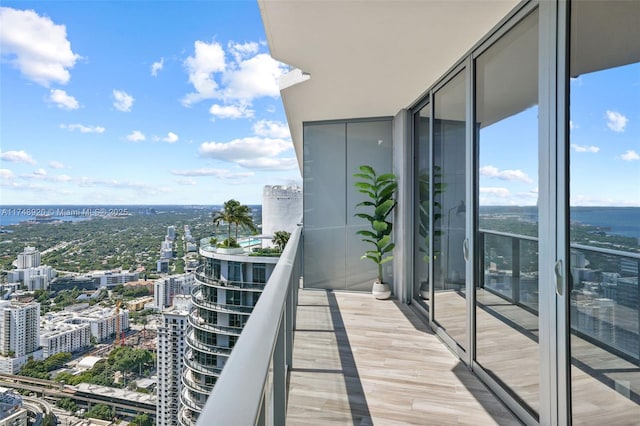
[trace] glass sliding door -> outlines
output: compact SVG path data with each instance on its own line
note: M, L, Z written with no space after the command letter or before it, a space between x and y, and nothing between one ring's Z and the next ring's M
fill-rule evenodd
M640 417L640 296L638 279L640 266L640 46L640 1L575 1L570 4L569 127L569 192L568 261L569 290L567 304L568 363L570 374L570 422L574 424L638 424Z
M466 71L462 70L434 93L433 150L433 171L438 171L440 183L438 191L433 191L432 217L434 297L434 319L456 343L463 351L467 349L466 264L463 254L463 244L466 237L466 186L467 178L466 159L467 155L466 132Z
M435 186L433 191L438 192L441 184L439 180L441 176L437 172L431 177L430 149L429 151L431 106L427 104L414 114L414 130L415 186L414 191L415 197L414 228L415 232L414 239L414 283L413 298L428 310L431 291L429 266L432 258L430 233L431 229L431 186L430 182L432 178Z
M475 226L476 254L475 313L475 359L477 364L509 393L532 417L537 418L540 404L539 389L540 371L538 301L538 35L538 10L529 14L479 55L475 60L475 110L476 182L475 195L477 204Z

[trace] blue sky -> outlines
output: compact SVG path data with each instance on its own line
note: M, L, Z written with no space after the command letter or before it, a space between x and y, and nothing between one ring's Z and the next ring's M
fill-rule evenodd
M640 62L628 65L582 75L570 82L570 206L640 206ZM480 205L536 205L538 198L538 107L533 107L480 130Z
M278 78L287 68L270 57L256 1L130 1L65 1L19 2L3 1L0 18L0 39L2 55L0 63L0 166L1 204L219 204L233 197L246 204L261 203L262 186L269 184L302 183L278 90Z

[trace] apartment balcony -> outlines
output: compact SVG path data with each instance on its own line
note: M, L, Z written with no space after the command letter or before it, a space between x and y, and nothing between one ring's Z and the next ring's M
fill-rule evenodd
M367 294L297 289L300 277L299 230L292 237L263 295L238 342L199 419L199 424L426 424L521 424L516 418L441 342L410 307L395 301L377 301ZM245 401L241 410L223 409L237 404L239 400ZM271 354L259 358L255 354Z
M451 351L426 323L416 307L394 300L380 301L365 293L300 289L301 263L299 231L294 234L241 335L198 420L198 425L229 424L521 424L521 420ZM631 302L638 299L637 278L617 278L617 282L590 283L591 275L572 265L575 281L570 300L572 313L571 334L576 351L572 360L576 391L591 406L603 411L605 403L616 405L615 424L630 424L637 412L636 377L628 373L636 371L640 355L638 311ZM512 234L482 231L479 247L481 274L476 285L478 340L491 343L491 363L516 392L531 399L538 398L538 376L528 370L537 371L538 323L537 265L529 262L531 256L536 259L537 239ZM599 264L622 265L636 275L640 267L640 254L574 245L570 249L577 260L584 252L591 258L601 257ZM465 296L459 292L440 290L440 311L459 319L465 312L452 312L463 305L446 301ZM518 360L529 360L526 372ZM224 407L237 406L242 401L241 409L229 410ZM499 265L492 259L497 256L503 261Z

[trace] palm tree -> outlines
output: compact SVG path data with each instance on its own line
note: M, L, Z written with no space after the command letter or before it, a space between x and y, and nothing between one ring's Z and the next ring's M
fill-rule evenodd
M235 215L235 210L240 204L237 200L232 199L225 202L223 206L223 209L213 214L212 220L216 228L221 224L227 224L227 243L231 237L231 225L233 222Z
M281 252L283 251L289 239L291 234L288 232L283 230L281 231L276 231L274 234L273 241L280 251Z
M236 211L236 215L234 219L235 229L235 237L237 241L238 235L238 226L248 229L252 232L257 232L257 228L256 228L251 214L251 210L248 206L244 205L239 205Z
M224 222L227 226L227 246L232 246L231 235L231 225L235 224L235 240L237 241L239 226L250 229L253 232L257 232L251 215L251 211L248 206L242 204L236 200L232 199L227 201L223 204L223 209L217 212L213 216L213 223L217 226Z

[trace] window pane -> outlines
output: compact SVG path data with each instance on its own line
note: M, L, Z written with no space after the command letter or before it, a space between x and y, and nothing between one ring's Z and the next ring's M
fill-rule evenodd
M619 424L636 424L640 418L640 361L638 272L640 264L640 129L637 122L640 115L640 24L640 1L591 1L571 3L569 158L570 172L570 295L569 299L572 413L574 424L598 423Z
M525 18L476 59L476 125L478 154L477 187L478 209L478 227L476 234L479 251L480 272L476 284L476 361L535 417L539 409L538 290L537 192L538 150L538 16L536 11Z
M414 115L414 136L415 176L414 180L415 184L415 222L414 227L415 231L414 240L414 298L419 301L424 301L423 305L428 309L427 301L430 296L429 264L430 260L430 232L431 228L430 213L430 193L431 189L430 178L431 163L429 153L430 121L430 105L426 105ZM440 180L442 175L434 171L434 193L441 190Z
M433 151L434 171L439 170L442 175L442 190L434 193L433 211L434 249L434 310L435 320L465 350L467 340L466 317L465 263L462 247L466 236L465 221L466 208L465 204L466 192L466 79L464 69L434 95L434 142Z

